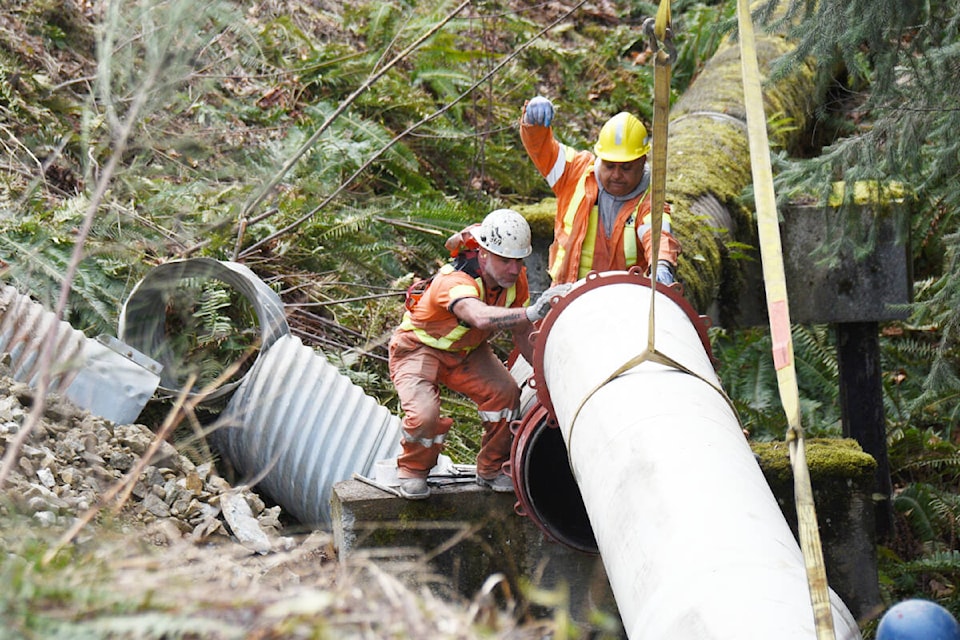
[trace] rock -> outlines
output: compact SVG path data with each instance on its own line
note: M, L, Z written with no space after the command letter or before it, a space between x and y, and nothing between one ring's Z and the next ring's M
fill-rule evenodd
M36 474L41 483L48 489L53 489L56 485L56 481L52 473L49 468L42 468L37 470Z
M157 436L144 425L116 425L74 407L66 400L50 393L45 400L49 405L20 450L5 489L9 501L0 505L0 515L6 515L12 510L29 513L43 526L61 525L85 512L120 482L130 482L129 476L152 446L158 450L140 471L132 491L121 492L126 501L120 508L133 518L150 524L157 542L180 536L199 543L215 536L234 538L247 549L263 554L281 546L279 541L273 544L282 529L280 507L267 508L259 496L248 488L236 489L217 473L212 460L196 464L165 439L156 443ZM0 371L0 452L15 440L29 411L24 409L23 402L36 402L34 392L24 385L13 382Z
M235 492L229 492L221 495L221 506L225 519L233 534L244 547L261 554L268 553L271 549L271 542L254 517L251 509L244 497Z
M110 465L117 470L125 472L130 470L137 463L137 457L128 451L115 451L108 454L108 460Z
M59 471L59 477L61 482L66 485L71 487L75 486L78 482L80 475L78 470L71 466L67 466Z
M39 511L35 513L34 512L33 517L44 526L51 526L57 523L57 515L50 511Z
M146 495L142 502L143 509L149 513L160 518L165 518L170 517L170 510L165 501L153 493L151 492Z

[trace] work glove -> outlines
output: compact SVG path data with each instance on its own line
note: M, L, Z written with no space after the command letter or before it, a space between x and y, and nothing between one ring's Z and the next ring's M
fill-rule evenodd
M528 320L532 323L542 319L546 316L552 306L552 298L566 294L572 287L572 283L566 283L553 286L543 292L536 302L526 308L526 313Z
M542 96L536 96L527 102L524 117L524 122L531 125L550 126L554 115L554 108L550 100Z
M668 262L662 260L657 262L656 279L657 282L664 285L669 286L675 283L675 280L673 268Z
M454 232L445 242L445 248L452 254L464 245L465 238L463 232Z

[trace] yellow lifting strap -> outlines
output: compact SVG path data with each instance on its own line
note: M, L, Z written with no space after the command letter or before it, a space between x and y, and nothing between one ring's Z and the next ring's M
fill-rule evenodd
M654 53L654 93L651 162L651 236L652 244L650 260L651 266L651 284L654 295L657 287L656 275L660 244L665 196L665 187L671 66L675 55L672 40L670 0L661 0L655 19L646 19L643 26L644 32L651 40L651 47ZM648 351L655 352L655 295L650 300L648 328Z
M772 341L773 357L777 375L779 392L788 423L787 439L794 478L795 498L801 547L804 559L818 640L833 640L835 636L826 575L809 473L806 462L803 432L800 419L799 396L792 343L786 284L761 85L752 21L747 0L738 0L737 8L742 75L761 258Z

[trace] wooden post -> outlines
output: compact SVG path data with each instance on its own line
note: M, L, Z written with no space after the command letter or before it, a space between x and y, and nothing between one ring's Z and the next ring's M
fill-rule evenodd
M882 397L882 386L879 344L879 324L875 322L843 322L835 324L836 330L840 398L843 436L856 439L864 451L874 457L877 463L875 474L875 502L876 532L879 539L887 538L893 530L892 505L891 501L892 489L886 439L886 428Z

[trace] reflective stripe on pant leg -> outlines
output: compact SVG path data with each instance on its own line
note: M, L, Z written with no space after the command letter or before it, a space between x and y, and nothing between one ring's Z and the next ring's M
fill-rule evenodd
M484 344L473 351L457 369L449 371L444 383L452 389L466 395L476 403L483 423L484 432L477 458L477 474L488 478L496 476L503 464L509 460L512 438L509 426L510 421L515 418L519 410L520 389L516 382L504 365L495 355L489 345Z
M390 348L389 373L397 392L404 415L402 422L404 431L401 440L402 452L398 457L398 477L425 477L435 464L442 446L443 435L450 429L453 420L440 417L440 393L438 384L444 365L441 359L444 354L421 344L407 332L399 332L391 338Z
M502 420L512 421L517 419L519 416L519 408L515 409L503 409L496 411L477 411L482 422L496 422Z
M444 443L446 434L444 433L436 435L432 438L422 437L416 437L412 432L417 431L418 432L422 430L416 429L416 430L406 431L401 435L403 443L418 444L423 447L430 447L436 445L441 445Z
M438 419L437 434L431 438L421 437L415 435L422 430L409 430L405 427L401 443L402 451L397 460L399 478L412 477L426 477L431 469L436 465L438 457L443 448L443 443L446 434L453 425L453 419L448 417L442 417Z

